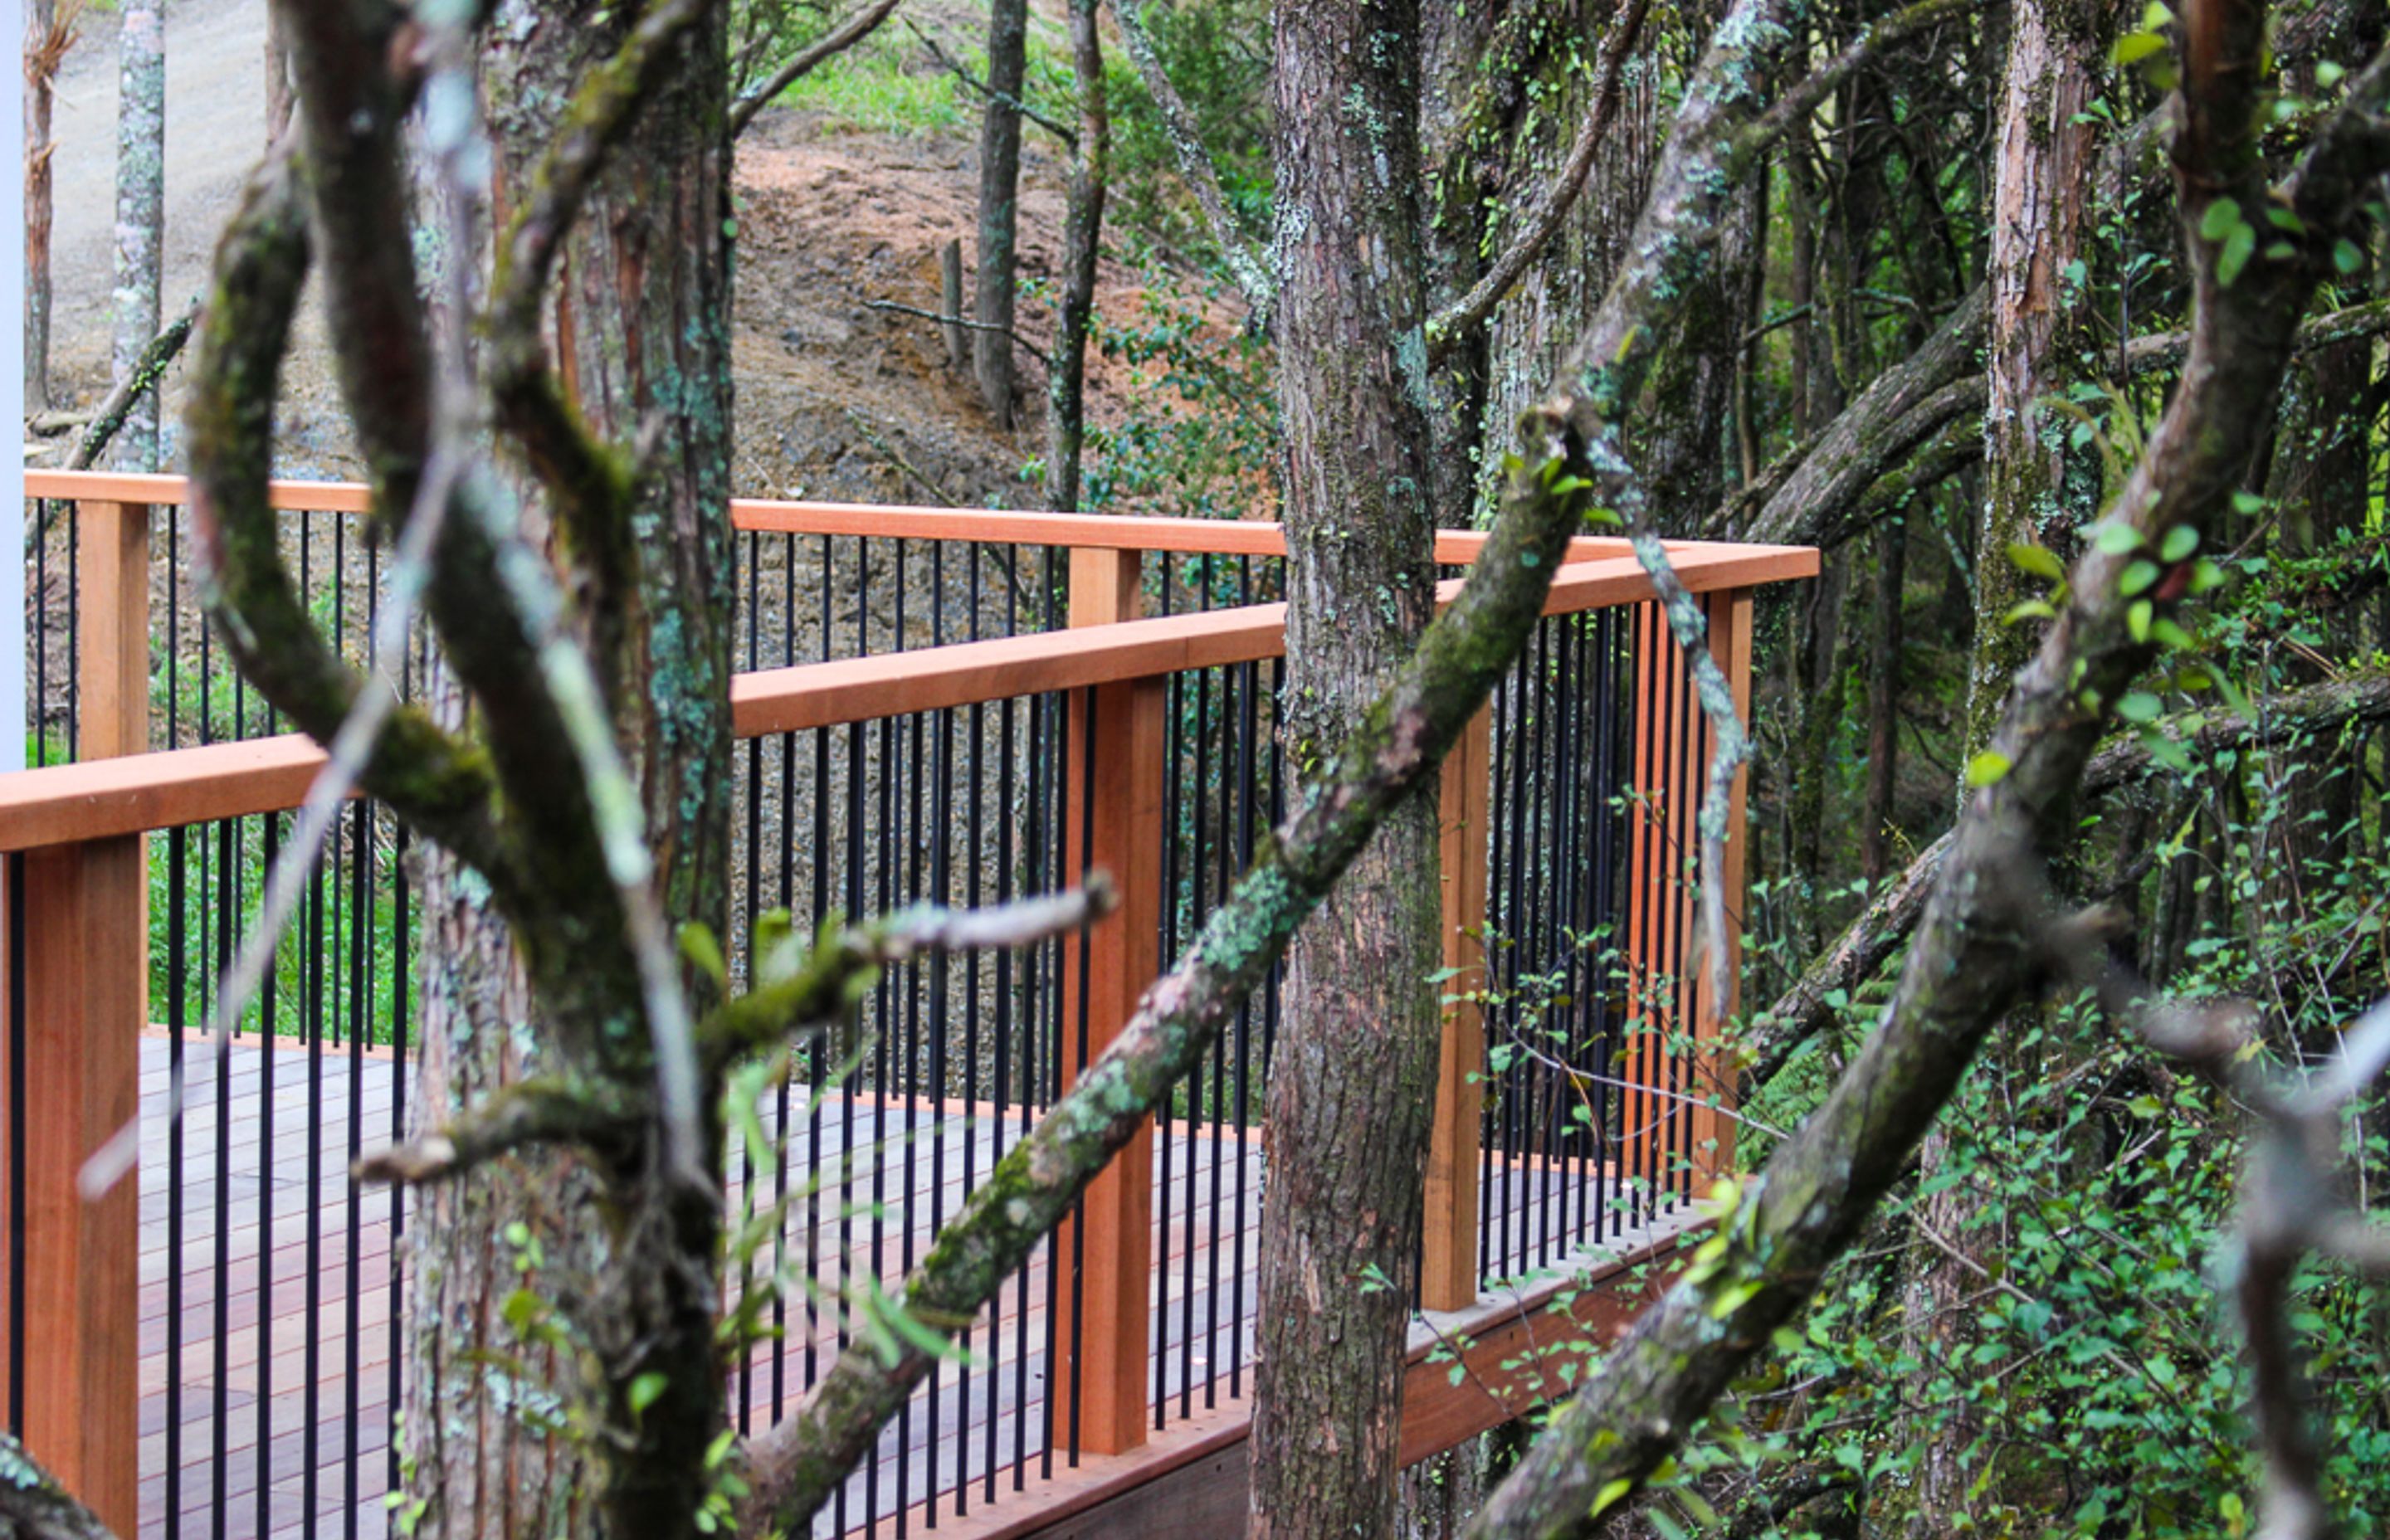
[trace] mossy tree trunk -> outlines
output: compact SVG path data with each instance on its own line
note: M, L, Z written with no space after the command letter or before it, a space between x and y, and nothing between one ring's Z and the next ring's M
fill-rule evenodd
M1438 958L1438 834L1433 800L1414 795L1396 806L1292 946L1264 1128L1271 1181L1261 1247L1259 1354L1253 1432L1253 1534L1272 1539L1392 1534L1404 1346L1413 1301L1440 1016L1430 975ZM1278 9L1274 79L1281 285L1277 315L1289 553L1288 684L1281 709L1290 756L1307 781L1409 654L1432 613L1433 523L1418 148L1420 14L1407 0L1330 0Z
M2033 657L2040 627L2007 622L2011 609L2029 596L2027 574L2008 554L2014 545L2047 545L2067 560L2078 544L2074 532L2098 509L2098 468L2067 444L2071 420L2049 404L2076 376L2084 319L2084 238L2090 209L2085 191L2099 156L2099 128L2088 112L2099 91L2115 6L2105 0L2027 0L2011 10L1997 129L1989 252L1984 509L1976 541L1976 590L1964 754L1971 756L1987 742L2010 696L2012 676ZM1966 1298L1977 1285L1977 1260L1998 1239L1978 1234L1976 1196L1962 1181L1941 1186L1918 1200L1908 1290L1908 1330L1920 1364L1919 1401L1949 1409L1926 1415L1917 1426L1924 1455L1915 1480L1911 1535L1945 1535L1966 1512L1981 1420L1951 1392L1968 1377L1955 1367L1968 1339ZM1931 1188L1955 1157L1951 1135L1937 1125L1920 1151L1922 1179ZM2024 1069L1994 1047L1994 1069Z

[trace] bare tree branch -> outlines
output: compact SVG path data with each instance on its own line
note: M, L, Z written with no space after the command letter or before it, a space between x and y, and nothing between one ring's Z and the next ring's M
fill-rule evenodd
M424 1185L453 1180L490 1161L537 1146L571 1146L616 1159L634 1147L649 1110L616 1105L604 1085L550 1075L520 1081L493 1090L481 1102L436 1134L358 1158L350 1168L356 1180L369 1184Z
M1099 870L1083 888L976 911L920 904L874 920L845 927L795 961L801 940L792 934L757 963L765 982L716 1009L700 1027L701 1045L709 1064L721 1067L744 1055L774 1047L794 1031L831 1019L853 1007L856 992L887 967L924 955L1020 948L1098 921L1117 907L1117 896L1107 875Z
M84 470L94 465L128 417L137 399L156 387L190 336L199 309L200 297L196 294L175 318L168 323L143 351L127 375L95 409L89 425L67 465L68 469Z
M1606 29L1598 62L1593 106L1563 163L1523 227L1470 290L1427 325L1432 359L1439 356L1465 334L1483 324L1558 233L1587 183L1597 153L1614 119L1620 102L1623 65L1640 35L1651 0L1622 0Z
M1009 108L1055 136L1075 154L1079 144L1078 133L1036 109L1024 100L997 90L947 53L934 37L907 17L906 26L930 53L933 59L975 93Z
M729 120L730 134L734 139L745 131L759 112L784 90L829 59L855 45L879 28L894 11L901 0L873 0L867 5L800 52L764 83L732 104Z

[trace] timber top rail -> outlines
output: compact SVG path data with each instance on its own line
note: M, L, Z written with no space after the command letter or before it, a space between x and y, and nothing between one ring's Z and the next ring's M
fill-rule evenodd
M1277 658L1284 655L1285 604L1266 603L743 673L732 681L734 731L745 738ZM0 776L0 851L19 851L292 808L302 802L324 752L305 735L286 736L96 760ZM1283 555L1284 534L1277 523L735 500L732 512L739 529L794 533L1061 545L1084 550ZM1689 592L1712 593L1815 576L1819 556L1809 547L1669 542L1672 562ZM1571 613L1650 599L1652 584L1620 539L1588 536L1575 541L1546 599L1546 614ZM150 507L186 504L189 484L181 477L29 470L27 495ZM353 482L275 481L269 491L278 508L362 512L368 490ZM1474 560L1485 538L1474 531L1439 533L1436 559L1453 565ZM1458 578L1439 584L1439 606L1458 593Z
M735 498L729 503L734 528L743 532L1061 546L1075 548L1275 557L1286 554L1282 526L1273 521L1190 519ZM92 501L158 507L188 505L189 483L184 476L29 469L24 477L28 499ZM269 506L283 511L364 513L371 507L371 491L362 483L277 480L268 486ZM1486 537L1482 532L1447 530L1438 533L1434 553L1437 562L1458 566L1474 560ZM1573 542L1569 560L1575 562L1629 555L1627 543L1620 537L1587 536ZM1670 552L1704 548L1702 542L1664 541ZM1815 575L1815 558L1806 571L1787 576ZM1792 547L1742 547L1791 551Z

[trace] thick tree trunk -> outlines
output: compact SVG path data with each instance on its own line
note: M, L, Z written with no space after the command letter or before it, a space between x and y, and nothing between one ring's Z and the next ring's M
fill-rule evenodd
M52 306L50 252L53 214L52 134L55 75L62 41L56 34L56 0L29 0L26 10L24 122L25 295L24 320L24 409L28 417L51 407L48 368Z
M1977 566L1976 635L1969 684L1969 745L1984 741L2017 668L2032 654L2036 628L2000 623L2024 592L2024 576L2005 555L2011 543L2054 544L2066 558L2069 532L2097 502L2098 486L2074 475L2055 417L2041 404L2063 385L2075 322L2066 270L2082 256L2088 186L2097 158L2097 126L2086 114L2099 89L2108 24L2097 16L2103 7L2032 0L2014 8L2001 96L1991 230L1985 427L1987 485Z
M2079 295L2069 293L2068 269L2081 258L2088 204L2083 192L2097 160L2097 129L2087 111L2097 94L2105 54L2103 6L2030 0L2011 11L1998 129L1988 287L1985 507L1976 545L1976 593L1964 754L1971 758L1998 725L2016 674L2034 655L2040 628L2005 622L2031 581L2008 555L2011 545L2047 545L2071 558L2074 529L2097 508L2097 473L2063 448L2064 434L2044 402L2063 388L2080 320ZM1971 1231L1977 1200L1964 1186L1947 1186L1919 1200L1916 1223L1951 1249L1921 1238L1911 1249L1907 1315L1915 1353L1928 1378L1943 1368L1968 1341L1965 1298L1977 1280L1961 1257L1981 1244ZM1980 1432L1978 1420L1964 1406L1925 1424L1909 1533L1920 1537L1949 1534L1970 1507L1971 1448ZM1949 1134L1937 1125L1922 1143L1920 1166L1929 1183L1948 1157Z
M417 1369L406 1389L409 1437L439 1442L410 1484L429 1504L417 1534L454 1537L591 1531L679 1534L702 1496L704 1448L722 1423L713 1333L718 1207L657 1198L655 1173L534 1151L422 1194L411 1232ZM584 636L612 691L613 725L640 785L668 920L727 927L730 550L726 522L730 430L727 77L721 21L701 22L653 102L636 121L564 248L557 339L560 368L590 429L619 443L655 421L633 520L641 540L623 602L584 616ZM437 854L427 892L423 1122L428 1130L546 1063L554 1045L508 928L488 910L487 884ZM575 84L620 45L625 17L596 0L506 0L483 60L485 94L508 203L519 201ZM463 1354L525 1354L533 1391L638 1430L637 1444L610 1458L587 1442L542 1435L512 1380ZM524 1348L499 1311L517 1289L530 1288L594 1348L596 1375L566 1355ZM618 558L548 531L550 552L569 585L574 571ZM664 1375L663 1398L633 1417L618 1403L623 1385L649 1369ZM524 1230L539 1240L540 1268L517 1276Z
M973 333L975 374L984 404L1001 430L1011 429L1014 366L1011 329L1015 314L1017 212L1021 139L1020 102L1025 81L1026 0L992 0L988 39L988 87L982 124L977 281L973 314L982 327Z
M1627 71L1615 119L1597 151L1587 183L1542 259L1532 266L1496 312L1486 350L1482 411L1476 429L1479 514L1490 513L1502 486L1497 468L1523 414L1549 390L1556 371L1602 298L1648 194L1655 140L1656 91L1649 71ZM1487 163L1487 186L1477 196L1498 191L1510 217L1495 220L1490 246L1500 250L1567 156L1579 125L1593 109L1598 71L1593 65L1617 7L1599 0L1562 0L1536 7L1538 49L1524 60L1525 78L1497 101L1508 109L1501 117L1471 125L1476 141L1468 148Z
M160 327L165 88L163 0L125 0L121 11L119 120L115 203L112 378L119 382L130 377ZM157 398L154 392L132 404L110 460L118 469L157 470L160 452Z
M1403 1349L1412 1305L1440 1019L1430 976L1438 957L1438 833L1433 799L1414 796L1393 812L1292 947L1265 1126L1272 1185L1264 1215L1252 1528L1258 1537L1390 1536L1394 1520ZM1417 149L1419 13L1415 4L1338 0L1278 9L1274 77L1283 282L1277 320L1286 437L1290 679L1281 707L1291 756L1304 771L1347 731L1412 647L1431 614L1433 520Z
M1078 506L1085 427L1085 365L1098 271L1109 170L1109 119L1096 0L1071 0L1069 19L1074 77L1079 98L1079 134L1068 192L1055 342L1047 389L1046 505L1056 511L1075 511Z

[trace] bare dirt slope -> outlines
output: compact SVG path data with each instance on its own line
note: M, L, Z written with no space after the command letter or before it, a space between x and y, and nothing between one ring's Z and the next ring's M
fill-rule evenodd
M866 309L866 298L935 306L939 249L960 237L968 263L975 229L976 144L951 138L854 134L802 114L770 111L740 141L738 172L739 240L735 341L739 488L752 494L879 501L1034 504L1037 491L1019 471L1041 448L1042 369L1023 355L1022 427L999 435L967 380L950 373L933 324ZM263 0L178 0L168 24L167 314L202 286L213 241L263 143ZM57 122L56 341L53 370L62 405L90 405L105 390L108 372L116 86L111 17L94 12L62 72ZM282 459L285 474L342 477L358 471L341 420L319 321L308 316L285 377ZM1022 243L1024 277L1052 275L1062 212L1061 169L1034 132L1025 144ZM1134 275L1108 267L1099 303L1111 314L1126 315L1137 303ZM1095 362L1091 410L1113 417L1125 384ZM1023 302L1022 332L1042 345L1052 327L1044 305ZM168 380L169 417L179 408L184 370Z

